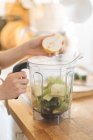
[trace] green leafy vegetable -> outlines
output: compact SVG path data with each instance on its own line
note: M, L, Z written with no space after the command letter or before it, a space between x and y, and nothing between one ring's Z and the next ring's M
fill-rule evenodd
M35 97L35 100L33 105L35 109L36 108L39 112L40 111L43 117L48 118L52 116L53 118L53 115L61 114L68 110L69 109L70 101L71 101L69 96L69 92L68 88L69 89L65 82L59 77L54 77L50 76L52 77L48 77L47 82L47 84L42 90L42 86L38 85L40 84L32 86L32 92Z

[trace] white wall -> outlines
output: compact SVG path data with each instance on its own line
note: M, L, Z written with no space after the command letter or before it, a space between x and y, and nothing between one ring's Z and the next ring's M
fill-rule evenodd
M78 40L78 46L79 50L83 53L84 57L85 65L87 68L89 65L90 70L91 68L93 72L93 67L92 69L93 65L93 12L92 10L92 14L90 18L85 22L80 24L76 24L75 27L75 33ZM92 6L93 8L93 0L91 0Z
M75 46L77 46L77 47L82 54L83 54L84 58L83 58L81 63L88 68L92 70L93 73L93 67L92 69L93 65L93 0L90 0L85 3L87 4L87 2L91 2L90 3L87 8L87 5L82 1L85 1L83 0L73 0L75 1L71 0L70 1L68 0L60 0L65 3L66 3L66 1L69 6L66 5L66 10L68 9L67 13L68 12L70 13L66 14L73 17L69 17L69 22L67 26L65 26L66 31L70 34L71 34L71 38L70 39L74 42L76 37L76 42ZM86 14L86 13L90 12L89 11L89 10L91 11L89 15L90 16L86 18L88 19L83 22L80 20L82 22L75 22L75 19L79 18L80 13L81 15L83 14L79 12L83 12L85 18ZM76 10L76 13L72 13L75 11L75 5L71 4L71 2L77 2L79 1L81 5L79 6L81 7ZM84 11L82 11L84 8L85 5L85 14ZM89 9L88 9L90 6L91 10ZM73 19L74 16L74 20L70 20ZM72 37L73 37L75 38L72 39ZM83 19L83 16L82 17Z

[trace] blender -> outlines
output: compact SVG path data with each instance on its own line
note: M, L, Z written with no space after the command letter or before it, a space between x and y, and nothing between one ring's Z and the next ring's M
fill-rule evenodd
M68 118L70 118L71 105L72 99L73 81L74 73L74 69L76 65L77 60L81 58L81 55L76 53L72 53L70 54L59 54L55 56L50 57L42 56L35 56L29 59L25 62L23 62L18 64L13 68L13 72L17 72L25 68L28 68L29 70L29 76L31 91L31 96L32 96L31 100L33 112L33 118L36 120L41 120L49 122L56 122L58 125L63 119Z

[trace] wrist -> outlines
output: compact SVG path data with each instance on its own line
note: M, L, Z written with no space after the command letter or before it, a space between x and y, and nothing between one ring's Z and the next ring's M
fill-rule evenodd
M3 81L1 77L0 78L0 100L3 100L4 98L3 89L3 85L2 87ZM0 68L0 76L1 74L1 66Z
M29 43L30 42L25 42L27 43L24 43L21 47L23 54L23 56L25 56L29 55L29 53L31 49L30 50L31 47Z
M0 100L5 100L6 98L4 88L3 84L1 84L0 87Z

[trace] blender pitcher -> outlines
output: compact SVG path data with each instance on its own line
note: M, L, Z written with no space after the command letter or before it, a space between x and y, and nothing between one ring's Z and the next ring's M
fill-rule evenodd
M60 121L61 120L65 118L70 118L70 113L72 97L73 80L74 72L75 65L77 61L81 56L76 54L71 54L70 56L65 54L60 54L62 55L52 56L54 57L39 56L33 57L26 62L24 62L15 66L13 70L13 72L17 72L24 68L28 68L29 70L29 75L31 90L32 100L33 118L36 120L44 120L48 121L53 122L53 121L59 123Z

